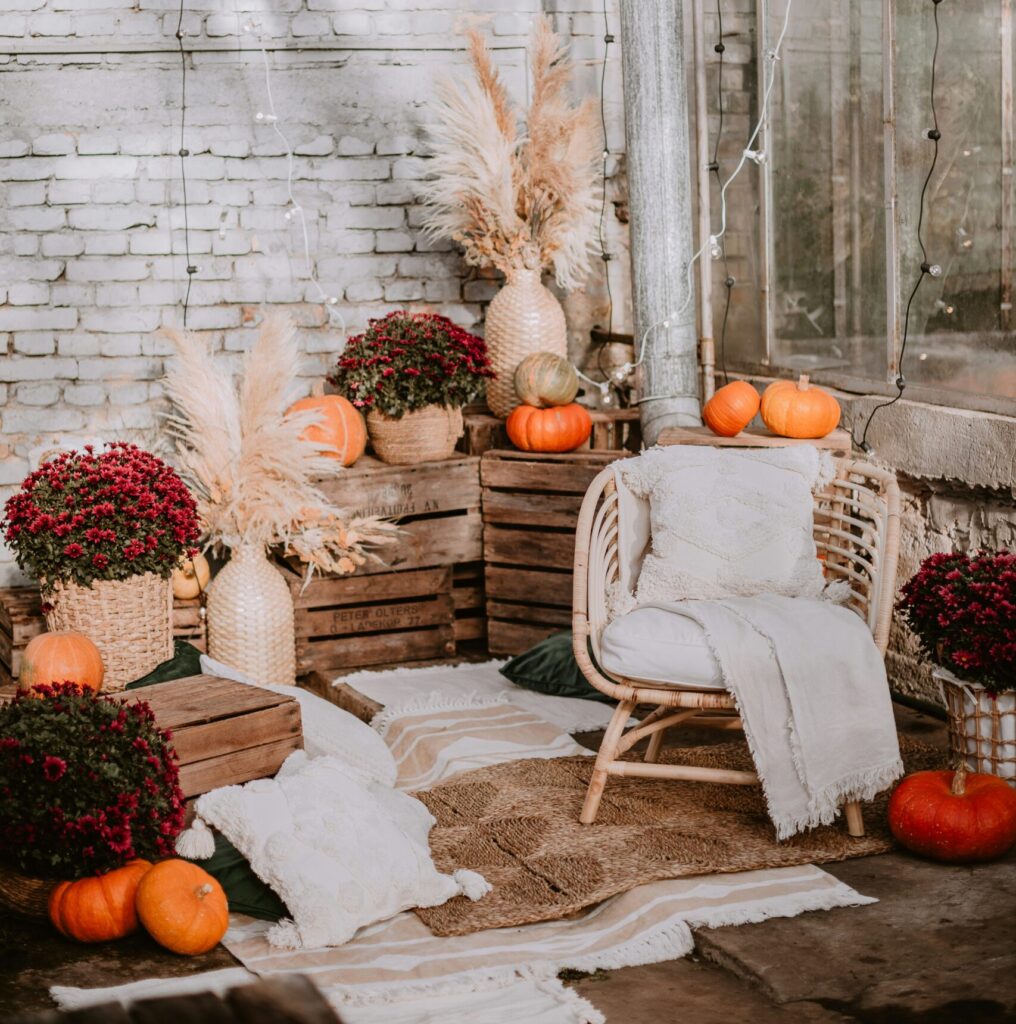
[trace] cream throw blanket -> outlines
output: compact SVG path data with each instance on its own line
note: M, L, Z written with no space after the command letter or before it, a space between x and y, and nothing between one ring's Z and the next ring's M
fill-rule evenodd
M832 461L811 446L754 451L673 447L614 464L619 504L619 582L610 602L615 616L631 609L645 589L640 573L651 559L652 597L643 603L687 616L702 626L727 688L734 696L779 840L834 819L843 801L869 799L903 774L884 663L866 624L856 613L804 586L799 597L758 592L750 577L736 579L709 564L723 565L723 555L748 542L753 565L765 579L799 580L798 561L817 566L810 525L813 512L811 490L831 477ZM660 600L660 586L668 579L676 580L673 597L686 597L679 564L683 556L695 563L697 576L713 574L724 586L708 600ZM767 536L766 528L773 517L781 521ZM734 498L738 507L733 519L727 508ZM665 522L664 537L654 536L660 522Z

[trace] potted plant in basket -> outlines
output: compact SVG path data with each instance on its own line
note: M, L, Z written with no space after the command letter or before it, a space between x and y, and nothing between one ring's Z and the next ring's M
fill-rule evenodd
M387 463L408 464L449 458L463 429L461 408L475 397L487 379L493 378L484 341L437 314L395 311L380 319L371 320L365 333L349 339L329 379L339 392L366 414L367 429L376 454Z
M921 648L936 664L933 674L942 686L949 713L952 752L965 758L971 769L1011 779L1016 777L1016 554L1004 551L996 553L934 554L924 561L915 576L903 587L898 609L920 642Z
M461 82L439 81L435 123L431 128L433 173L422 194L427 207L426 230L434 238L451 238L461 246L467 263L502 271L507 282L487 308L485 333L496 378L486 394L492 413L504 419L519 402L513 387L514 368L530 353L542 351L567 356L566 322L559 300L540 282L544 271L553 270L558 286L567 291L579 286L589 272L600 212L599 183L602 160L602 138L593 100L574 106L567 93L572 70L564 46L545 16L536 19L530 41L531 98L524 130L480 32L469 32L472 78Z
M0 709L0 797L4 803L0 821L0 905L30 916L46 916L49 893L60 880L70 881L115 871L140 858L153 859L173 855L173 841L184 825L185 803L179 784L175 752L169 744L169 734L157 728L150 706L143 702L127 703L70 682L40 688L32 694L22 691ZM103 905L95 908L99 917L114 919L118 916L106 901L116 899L121 887L109 885L92 897ZM89 914L89 905L79 904L78 913ZM133 917L133 902L125 919Z
M199 531L195 500L175 471L155 456L127 443L117 441L101 452L91 446L57 455L31 474L5 505L4 534L22 569L40 580L48 630L82 632L97 645L105 666L104 689L118 690L172 656L172 616L171 573L198 541Z

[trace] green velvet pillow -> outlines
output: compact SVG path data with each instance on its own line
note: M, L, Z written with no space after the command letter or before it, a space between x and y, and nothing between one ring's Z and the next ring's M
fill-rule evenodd
M155 667L149 674L126 685L126 689L136 689L163 682L201 674L200 659L201 652L193 645L183 640L174 640L174 652L173 657Z
M276 921L289 915L287 908L274 891L256 876L244 856L223 835L213 831L215 839L215 852L210 859L194 860L195 864L216 878L222 886L227 897L230 911L269 921Z
M501 674L520 687L551 696L562 696L607 701L612 699L594 688L583 676L574 657L571 632L562 632L554 634L536 645L528 651L509 660L500 670Z

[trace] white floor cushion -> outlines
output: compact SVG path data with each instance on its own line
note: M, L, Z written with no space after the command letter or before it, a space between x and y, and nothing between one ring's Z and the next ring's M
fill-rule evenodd
M632 679L643 680L679 688L724 690L720 668L708 644L702 627L690 618L657 606L644 606L614 620L605 629L601 639L600 664L610 673Z

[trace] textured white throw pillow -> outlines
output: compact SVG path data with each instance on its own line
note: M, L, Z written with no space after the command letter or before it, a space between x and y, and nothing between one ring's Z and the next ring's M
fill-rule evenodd
M276 777L213 790L198 799L196 809L201 818L224 834L250 863L255 873L284 901L293 918L278 923L268 933L269 944L281 948L309 948L344 944L359 928L389 918L406 909L438 905L459 894L478 899L491 889L480 875L470 871L456 871L454 876L438 873L431 858L427 837L435 820L420 800L364 778L334 757L311 757L298 750L286 760Z
M766 593L795 597L819 597L825 583L813 538L813 488L830 478L834 467L828 455L809 445L772 449L727 449L704 446L674 446L650 449L639 458L619 463L619 473L631 492L650 501L651 549L644 557L635 593L636 603L748 596Z
M377 732L351 714L311 692L297 687L256 683L241 672L203 654L200 660L203 673L212 675L294 697L300 703L304 748L310 756L334 756L364 774L367 778L389 786L393 786L397 776L397 768L390 750Z

